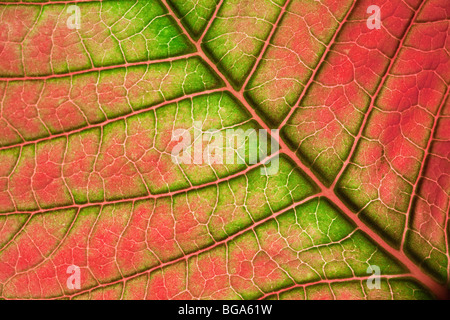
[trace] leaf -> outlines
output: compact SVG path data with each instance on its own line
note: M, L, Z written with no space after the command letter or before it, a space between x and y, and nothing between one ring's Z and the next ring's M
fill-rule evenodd
M445 0L404 1L220 0L131 0L51 2L9 0L0 5L0 299L446 299L449 291L450 107L450 10ZM187 153L210 147L213 140L232 161L178 163L173 160L174 132L183 129L193 138L199 130L210 133L188 143ZM251 137L225 145L222 137L230 130L270 132L278 144L257 140L258 158L250 156ZM369 6L377 6L381 13L380 28L368 28ZM79 270L80 287L69 285L72 266ZM269 173L277 158L279 162L275 175ZM281 129L279 138L271 129Z

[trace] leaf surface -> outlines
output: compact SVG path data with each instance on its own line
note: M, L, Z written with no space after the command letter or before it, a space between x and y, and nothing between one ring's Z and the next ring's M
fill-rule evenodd
M204 0L6 1L0 3L0 299L445 299L449 297L450 103L450 6L445 0L337 0ZM230 130L280 130L280 137L273 135L279 148L268 142L258 142L259 157L250 157L251 138L219 146L234 161L175 163L171 155L177 144L172 134L181 128L195 138L198 130L211 134L192 140L187 151L203 150ZM380 7L382 28L368 29L368 6ZM69 266L79 267L81 280L79 289L67 286ZM82 17L78 30L67 25L74 5ZM379 288L370 286L374 267L380 270ZM267 174L277 158L280 164L275 174Z

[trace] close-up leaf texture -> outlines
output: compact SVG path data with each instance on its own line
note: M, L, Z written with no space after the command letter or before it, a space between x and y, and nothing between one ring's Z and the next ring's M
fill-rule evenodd
M450 299L450 97L450 0L0 0L0 299L446 299ZM203 131L225 132L230 129L275 131L278 147L253 163L249 157L232 163L177 163L172 160L173 132L180 128L192 133L200 122ZM67 285L71 265L80 269L80 286ZM371 6L379 9L379 27L370 27ZM276 174L264 174L275 158L280 160ZM372 287L373 270L379 270L379 286ZM79 25L72 27L73 15L79 15Z

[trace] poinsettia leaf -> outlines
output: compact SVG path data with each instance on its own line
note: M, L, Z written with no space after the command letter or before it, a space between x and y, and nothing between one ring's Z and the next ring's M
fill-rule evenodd
M203 0L17 1L1 1L0 5L0 299L447 299L449 289L450 123L450 8L446 0L322 0Z

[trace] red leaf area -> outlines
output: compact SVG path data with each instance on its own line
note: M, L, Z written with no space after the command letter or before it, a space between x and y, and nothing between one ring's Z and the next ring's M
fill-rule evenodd
M13 1L0 1L0 299L448 299L450 284L450 97L450 4L448 0L321 0L203 0ZM173 132L181 128L193 133L200 122L203 130L251 129L280 130L279 149L253 163L177 164L172 160ZM370 5L380 9L380 28L369 28ZM273 175L263 174L273 159L279 158L279 170ZM372 285L374 266L379 272L376 289ZM77 275L80 284L71 287L70 282ZM69 24L79 18L78 28Z

